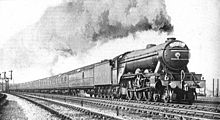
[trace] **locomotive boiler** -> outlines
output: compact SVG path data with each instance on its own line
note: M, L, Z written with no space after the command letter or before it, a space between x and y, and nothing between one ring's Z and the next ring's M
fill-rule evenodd
M169 102L176 101L180 102L185 101L189 103L194 102L196 95L196 88L204 87L205 80L201 80L201 74L196 74L193 72L189 72L187 65L189 61L190 55L189 49L185 43L174 38L168 38L166 42L158 45L150 44L144 49L136 50L127 52L109 60L106 60L76 69L57 75L42 79L19 84L14 85L10 87L11 91L41 92L68 94L74 95L78 95L83 92L88 94L92 97L103 97L120 98L132 100L133 99L138 100L153 101L157 102L158 101Z

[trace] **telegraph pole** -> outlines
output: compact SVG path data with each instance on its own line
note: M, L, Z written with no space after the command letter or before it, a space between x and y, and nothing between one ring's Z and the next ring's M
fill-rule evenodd
M6 75L6 72L2 72L4 73L5 87L5 92L8 92L8 83L9 81Z
M219 79L217 79L217 95L215 96L219 97Z
M2 80L2 93L3 91L3 78L1 78L1 72L0 74L0 80Z
M2 72L4 73L4 76L3 80L5 80L5 91L8 92L9 92L9 80L12 80L12 72L14 71L10 70L9 72L11 73L9 79L6 75L6 72Z
M12 80L12 72L14 71L10 70L9 73L10 71L10 78L8 79ZM13 83L14 85L14 81L13 79Z
M12 70L8 71L10 72L10 78L8 79L12 80L13 78L12 77L12 73L13 71ZM8 84L8 91L9 89L9 82ZM14 85L14 81L13 79L13 83Z
M213 78L213 97L216 95L214 94L215 92L214 93L215 89L214 84L215 80Z

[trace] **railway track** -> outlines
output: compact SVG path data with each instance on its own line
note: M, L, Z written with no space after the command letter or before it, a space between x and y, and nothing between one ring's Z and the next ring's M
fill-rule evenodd
M110 99L112 100L106 99L95 98L77 97L60 95L42 94L37 94L43 97L49 97L55 99L64 99L70 101L81 103L83 100L84 104L90 104L94 106L107 107L105 108L117 109L124 112L140 114L138 115L143 116L149 117L156 116L160 116L161 118L174 119L220 119L219 109L217 108L211 108L213 107L208 108L203 106L194 105L190 105L161 103L150 102L138 101L132 101L116 99Z
M11 94L17 96L31 102L38 106L39 106L46 110L55 115L63 120L73 120L77 119L76 116L73 111L77 111L81 113L79 119L83 118L90 119L94 119L113 120L119 120L123 119L116 116L112 116L107 114L100 113L102 112L92 111L91 110L78 106L74 106L74 105L49 99L33 96L22 94ZM66 112L63 111L68 111L68 113ZM60 108L61 107L63 108Z
M94 99L109 100L114 101L125 102L134 103L138 103L146 105L164 106L177 108L181 109L185 109L196 110L200 111L200 110L208 112L213 112L220 113L220 105L218 104L213 103L209 102L210 103L206 104L203 102L201 105L200 102L193 103L195 104L193 105L180 104L174 103L169 103L153 102L139 101L133 100L129 100L117 99L101 98L91 98ZM39 94L34 93L33 95L42 95L38 93ZM47 95L51 96L51 94L41 94L43 95ZM66 97L74 97L72 96L67 96L63 95ZM53 96L61 96L59 95L54 95L53 93ZM84 98L86 99L85 96Z
M140 103L142 104L149 105L164 106L171 107L179 109L183 109L196 110L200 111L201 110L207 112L214 112L219 113L220 111L220 106L216 106L216 104L208 105L204 104L200 104L196 103L192 105L180 104L174 103L170 103L154 102L139 101L131 100L132 101L126 100L118 100L120 101L124 101L134 103ZM118 101L117 98L116 101Z
M204 106L208 107L219 108L219 113L220 111L220 101L204 101L198 100L193 104L198 105Z

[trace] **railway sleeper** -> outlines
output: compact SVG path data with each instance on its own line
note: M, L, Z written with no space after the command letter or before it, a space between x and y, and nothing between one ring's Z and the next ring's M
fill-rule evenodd
M163 118L165 117L165 114L163 113L159 113L159 116Z
M142 110L138 109L137 108L136 113L142 113Z
M167 114L162 114L164 119L168 119L169 118Z
M192 105L191 104L190 109L196 109L197 107L198 106Z
M204 113L198 112L196 114L195 112L195 116L203 117L204 115Z
M203 110L204 108L204 106L197 106L197 108L195 109L199 110Z
M216 108L218 107L214 108L211 108L210 111L215 112L220 112L220 108Z
M179 107L179 105L177 104L173 104L174 109L175 108Z
M129 111L131 109L127 107L126 110L127 111Z
M195 114L196 113L192 111L188 111L187 114L188 115L194 116Z
M125 110L126 110L126 107L123 107L120 109Z
M207 107L205 107L204 110L208 111L212 111L213 110Z
M205 112L204 117L207 118L212 119L213 117L213 115L206 113Z
M134 113L136 110L135 108L130 108L129 111L130 112Z
M180 105L177 107L181 108L185 108L185 106L184 105ZM187 107L188 109L188 106Z
M217 120L219 120L220 118L220 114L216 115L214 115L213 118Z
M148 106L147 108L152 110L153 109L155 108L152 106Z
M178 114L179 112L180 114L180 110L174 109L173 112Z
M153 107L153 110L157 111L162 110L158 107Z
M179 113L182 114L186 115L188 113L185 111L181 111L180 109Z
M169 114L168 112L167 117L170 118L174 118L174 115L173 114Z
M177 120L183 120L183 117L181 116L174 116L174 119Z
M148 113L144 112L140 114L141 117L145 117L150 118L153 116Z

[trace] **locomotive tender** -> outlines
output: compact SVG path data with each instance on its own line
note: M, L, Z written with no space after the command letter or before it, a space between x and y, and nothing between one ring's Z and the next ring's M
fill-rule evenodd
M189 49L185 43L174 38L168 38L165 43L158 45L151 44L147 45L146 49L142 49L138 50L130 51L120 55L110 60L106 60L80 68L64 73L46 78L29 82L17 84L10 85L10 91L42 92L46 92L50 93L54 92L65 93L73 95L77 95L82 91L94 97L102 97L121 98L151 101L160 101L169 102L176 101L180 102L182 101L186 101L190 103L194 102L196 95L195 89L204 87L204 80L201 80L201 74L196 74L188 71L187 65L189 61L190 54Z

